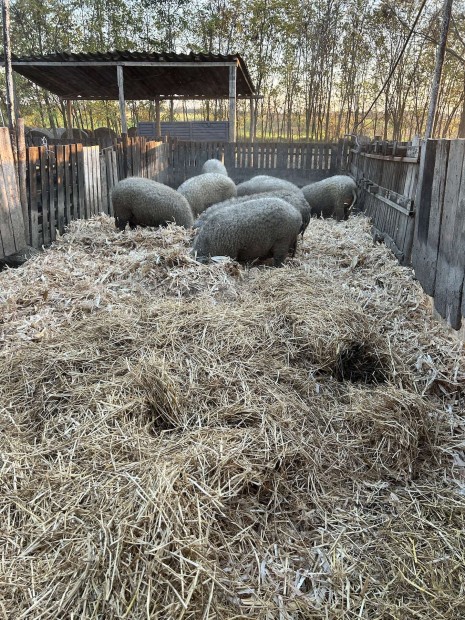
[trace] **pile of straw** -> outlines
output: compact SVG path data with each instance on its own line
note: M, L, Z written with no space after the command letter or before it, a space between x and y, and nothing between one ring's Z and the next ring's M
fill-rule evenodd
M465 616L464 536L465 480L463 389L465 384L463 346L430 318L424 296L409 270L399 266L383 246L373 245L365 220L359 216L342 223L313 219L295 259L281 269L245 268L230 261L200 266L189 257L190 233L176 227L116 233L111 219L103 217L73 223L70 232L22 268L0 273L1 524L0 615L7 619L106 618L214 619L428 618L455 619Z

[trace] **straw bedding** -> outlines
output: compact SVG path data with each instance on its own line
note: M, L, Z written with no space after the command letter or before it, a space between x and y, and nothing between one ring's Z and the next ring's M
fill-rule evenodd
M462 346L429 317L424 298L410 271L398 265L383 246L374 246L363 217L340 222L313 219L296 257L282 269L246 268L229 261L203 266L189 258L190 233L177 227L116 233L111 219L103 217L73 223L70 232L22 268L0 273L1 538L0 616L5 618L316 619L460 618L465 615L464 537L465 473L463 401L464 371Z

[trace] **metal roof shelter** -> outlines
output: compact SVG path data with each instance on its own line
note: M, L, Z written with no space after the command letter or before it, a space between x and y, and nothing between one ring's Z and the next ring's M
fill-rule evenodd
M116 51L89 53L70 53L66 52L22 57L12 56L12 69L40 86L68 101L68 114L70 118L70 101L75 100L119 100L123 135L127 133L125 100L155 100L159 118L159 104L161 100L186 99L212 99L229 98L230 141L235 141L236 99L241 98L255 99L255 90L246 65L239 54L228 55L193 53L186 54ZM0 65L5 64L1 58Z

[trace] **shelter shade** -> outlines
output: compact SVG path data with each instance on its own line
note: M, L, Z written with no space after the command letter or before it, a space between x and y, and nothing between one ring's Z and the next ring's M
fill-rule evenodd
M126 100L153 100L167 98L230 98L230 70L233 66L237 72L235 97L247 97L254 96L255 90L245 63L239 54L224 55L206 54L168 54L125 52L75 54L61 53L38 56L12 58L13 69L33 82L64 99L101 100L120 100L120 92L115 74L117 65L124 67L124 88ZM0 59L0 66L4 60Z

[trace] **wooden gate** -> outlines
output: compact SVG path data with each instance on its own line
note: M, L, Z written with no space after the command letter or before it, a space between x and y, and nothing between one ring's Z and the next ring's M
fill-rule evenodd
M351 150L350 171L356 180L359 187L358 205L372 221L375 239L383 240L402 264L410 264L414 229L415 200L419 170L419 146L411 147L400 155L377 152L379 146L375 143L366 147L368 151L360 152L355 149Z

